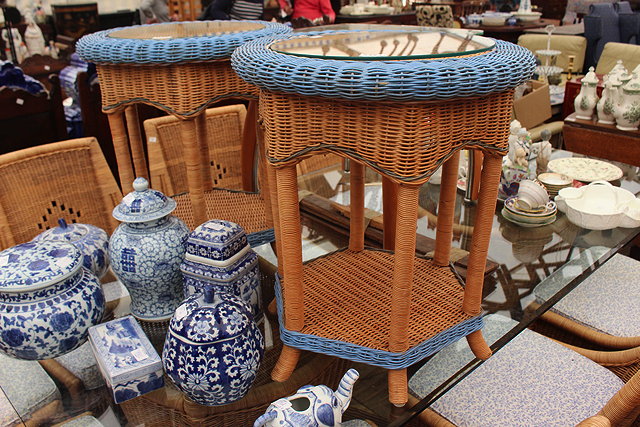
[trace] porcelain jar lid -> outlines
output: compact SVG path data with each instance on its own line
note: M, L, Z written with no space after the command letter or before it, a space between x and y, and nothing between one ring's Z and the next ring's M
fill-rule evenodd
M582 83L587 84L593 85L597 85L599 81L599 80L594 70L594 67L590 67L588 73L582 79Z
M50 241L37 241L18 245L0 252L0 292L13 293L20 293L42 289L61 282L75 274L82 267L82 256L79 250L71 243Z
M198 344L208 344L236 337L249 328L252 322L248 306L236 296L224 293L215 293L212 288L205 288L203 293L192 296L179 306L171 320L169 329L170 333L180 340Z
M76 223L68 224L62 217L58 221L59 226L45 231L36 237L34 240L67 241L71 243L78 242L83 240L92 233L104 231L98 227L92 225Z
M206 222L197 227L190 235L187 241L187 245L185 259L191 261L198 262L219 267L222 267L238 261L246 252L250 250L244 229L238 224L228 221L214 219Z
M632 79L627 82L622 88L623 92L631 94L636 94L640 93L640 79L637 74L633 74Z
M139 177L134 180L133 185L134 191L126 195L118 206L115 207L112 214L114 218L122 222L129 223L142 223L165 217L175 210L176 206L176 201L166 196L160 191L149 189L148 182L145 178Z

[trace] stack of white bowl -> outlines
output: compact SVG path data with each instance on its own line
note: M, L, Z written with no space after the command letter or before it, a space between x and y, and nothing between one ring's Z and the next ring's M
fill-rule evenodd
M518 194L508 198L505 202L501 213L504 218L511 222L524 227L537 227L547 225L553 223L556 218L557 208L555 202L549 200L549 195L544 186L538 180L524 180L520 182Z

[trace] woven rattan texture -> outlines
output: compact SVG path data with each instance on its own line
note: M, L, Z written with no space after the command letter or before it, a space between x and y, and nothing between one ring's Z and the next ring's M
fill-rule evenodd
M369 250L357 252L343 250L309 262L304 266L304 326L298 335L283 331L282 339L287 345L334 355L383 367L394 368L406 367L450 343L482 327L481 319L470 316L462 312L463 289L456 275L449 266L443 267L435 266L430 260L416 258L413 290L411 301L409 328L409 348L417 348L426 341L434 339L433 347L423 348L410 358L396 352L397 359L390 360L383 352L389 352L389 320L391 313L391 286L394 255L388 252ZM299 335L311 336L307 341ZM279 311L283 310L280 300Z
M268 243L274 240L273 228L267 224L265 213L266 206L265 201L258 193L215 189L205 192L205 200L207 212L207 218L216 219L221 219L234 222L242 226L246 233L251 246L256 246L264 243ZM189 193L173 196L177 203L177 207L173 214L183 220L192 231L197 226L194 222Z
M28 241L46 229L58 226L58 218L63 218L69 223L88 223L102 228L111 234L118 224L111 216L112 211L122 198L121 193L98 144L95 138L83 138L33 147L0 156L0 243L3 248Z
M535 59L531 52L519 46L498 40L494 49L486 54L442 60L384 61L356 61L307 58L278 53L269 48L270 40L263 39L249 42L236 49L232 56L232 65L242 78L264 89L293 93L308 96L364 100L420 101L478 96L509 90L529 79L535 69Z
M84 61L100 64L161 64L208 61L228 58L237 47L248 41L261 37L288 34L292 29L281 24L261 21L243 21L242 23L226 21L207 21L203 22L179 22L111 29L90 34L83 37L76 43L76 50Z
M285 94L262 90L260 97L260 114L263 119L268 160L273 164L287 164L312 155L315 150L332 150L364 162L377 171L384 173L397 181L425 182L440 165L458 149L471 147L503 154L507 149L509 126L513 101L512 90L479 98L469 98L433 103L418 103L341 101Z
M97 65L102 93L102 108L107 113L123 109L127 104L142 103L154 106L172 115L183 118L190 118L200 113L210 105L224 99L257 99L259 89L239 78L231 68L228 59L203 63L134 66L130 65Z
M306 158L297 164L297 171L299 175L303 175L340 164L342 164L342 159L338 156L334 154L320 154L316 153L313 157Z
M242 189L241 141L246 112L245 105L235 105L215 108L207 110L207 139L210 158L208 171L210 187L220 187L238 190ZM167 116L144 121L144 126L146 135L151 187L166 194L177 194L189 191L185 164L183 154L180 120L174 117Z

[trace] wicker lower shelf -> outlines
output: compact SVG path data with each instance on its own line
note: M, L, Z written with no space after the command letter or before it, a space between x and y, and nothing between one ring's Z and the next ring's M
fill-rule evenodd
M259 193L219 189L213 189L205 192L205 199L207 218L231 221L240 224L247 234L249 242L252 246L273 241L274 237L273 227L267 224L266 215L266 202ZM189 193L184 193L173 197L177 204L174 214L185 222L192 231L199 224L195 224Z
M394 353L389 351L389 337L391 310L391 289L394 254L384 251L368 249L360 252L345 250L336 252L314 260L304 265L304 311L305 325L299 333L281 328L283 342L292 347L304 349L393 369L406 367L436 352L444 346L482 328L482 318L468 315L462 311L463 287L457 275L449 266L441 267L434 264L429 259L415 258L415 268L409 325L409 349L402 353ZM279 284L277 288L280 325L284 325L280 288Z

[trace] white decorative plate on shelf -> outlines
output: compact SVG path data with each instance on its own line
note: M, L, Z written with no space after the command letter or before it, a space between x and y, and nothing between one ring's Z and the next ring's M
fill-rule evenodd
M549 171L565 175L573 179L584 182L591 182L600 180L609 181L613 181L619 179L623 176L622 170L618 167L610 163L599 160L587 158L563 158L551 160L548 164Z

